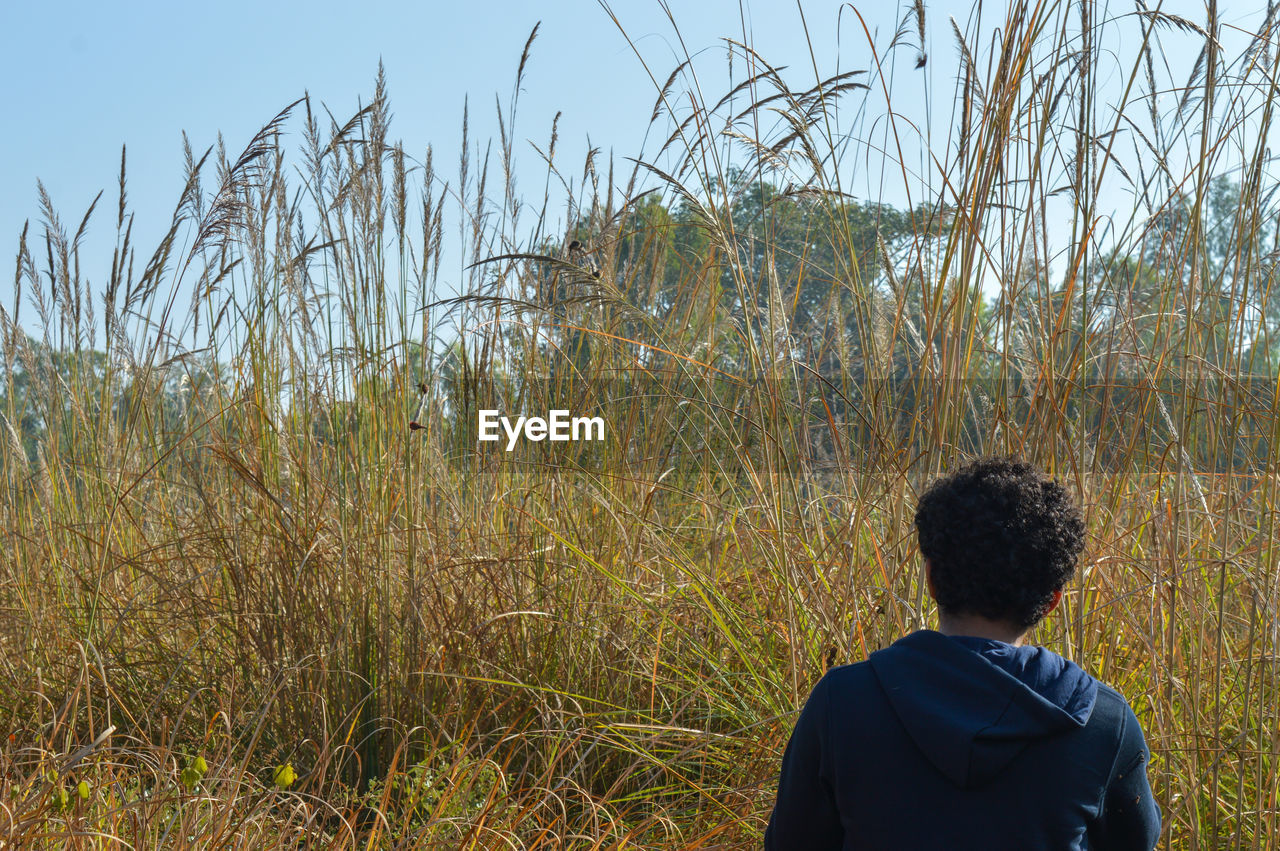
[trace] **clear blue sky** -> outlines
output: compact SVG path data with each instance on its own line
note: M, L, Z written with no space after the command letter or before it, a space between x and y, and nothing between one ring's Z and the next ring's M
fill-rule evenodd
M370 98L379 59L385 64L394 116L390 134L417 157L432 143L448 177L454 178L464 95L471 96L473 136L496 136L494 94L507 103L521 49L535 22L543 22L525 77L517 131L517 156L530 166L524 191L540 194L542 170L525 139L545 144L554 114L562 110L559 162L580 163L590 142L619 157L639 155L656 93L654 85L615 24L596 0L387 3L283 2L158 3L6 2L0 8L0 58L7 131L0 136L0 304L12 305L12 262L23 220L30 218L33 236L41 232L35 180L41 178L71 231L96 193L105 188L83 258L89 278L99 284L107 277L114 238L115 185L122 143L129 151L129 193L139 254L149 253L166 227L183 178L182 130L199 153L222 131L233 157L265 121L306 91L343 120ZM740 9L748 16L750 42L772 63L791 65L797 82L812 82L805 33L794 1L669 0L688 49L723 56L722 37L742 37ZM804 0L804 10L824 72L866 67L870 51L847 7L839 30L837 0ZM614 0L613 9L661 79L683 53L657 0ZM928 3L929 68L935 92L949 93L957 54L948 15L966 20L970 2ZM904 7L881 2L862 5L885 45ZM931 118L939 135L947 136L951 103L944 97ZM1200 4L1179 1L1177 12L1202 20ZM1005 12L989 8L987 32ZM712 99L723 89L710 85Z
M497 136L493 95L507 102L521 49L535 22L543 22L526 71L516 136L545 145L555 112L562 111L559 161L580 164L590 142L621 157L639 154L656 89L619 30L596 0L387 3L314 2L106 3L5 2L0 10L0 72L4 80L8 131L0 135L0 236L6 270L0 277L0 298L8 306L12 299L12 259L24 219L40 234L36 181L41 178L71 231L96 193L105 188L88 245L89 278L103 280L110 265L121 144L128 145L128 190L139 249L149 252L167 225L183 179L182 130L199 153L223 133L232 156L282 107L307 91L343 121L371 97L379 59L385 64L394 116L390 134L418 157L431 142L449 178L455 175L464 96L470 94L473 137ZM807 60L804 32L794 3L744 3L758 49L776 63ZM613 9L662 78L673 68L680 48L659 4L648 0L618 0ZM672 9L689 48L717 50L721 36L741 37L738 0L672 0ZM836 0L806 0L805 9L820 49L835 58ZM524 161L536 165L536 155L525 145Z

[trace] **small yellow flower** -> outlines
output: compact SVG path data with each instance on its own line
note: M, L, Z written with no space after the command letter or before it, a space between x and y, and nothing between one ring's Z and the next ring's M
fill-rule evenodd
M273 780L276 786L281 789L286 789L290 787L296 779L297 775L291 763L291 762L276 766L273 775Z

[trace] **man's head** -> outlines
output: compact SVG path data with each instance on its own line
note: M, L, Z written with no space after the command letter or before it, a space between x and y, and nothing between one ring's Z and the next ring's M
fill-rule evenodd
M1030 464L1013 458L981 458L932 483L918 500L915 520L921 553L931 567L931 588L943 615L976 616L1029 629L1053 608L1065 583L1071 578L1084 545L1085 529L1081 513L1063 487Z

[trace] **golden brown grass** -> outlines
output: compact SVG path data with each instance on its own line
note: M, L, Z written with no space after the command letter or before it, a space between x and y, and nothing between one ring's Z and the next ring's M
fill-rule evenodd
M322 121L308 98L281 112L239 155L188 153L188 180L168 234L150 257L135 257L122 156L115 259L103 294L82 279L78 244L44 198L45 239L24 234L14 279L20 305L37 311L44 340L24 336L17 310L5 311L0 580L0 847L714 848L758 844L793 713L827 665L854 661L931 620L910 527L917 487L967 453L1016 451L1046 466L1083 496L1093 537L1065 604L1036 637L1125 691L1148 732L1167 848L1274 848L1278 841L1276 434L1273 271L1276 210L1266 152L1277 67L1269 18L1240 58L1220 50L1215 6L1203 26L1149 10L1112 18L1088 3L1031 5L957 36L962 59L954 119L932 142L890 106L892 62L917 63L928 10L916 5L891 45L862 44L865 73L784 74L737 42L735 92L703 98L692 63L653 71L665 149L620 177L594 153L579 171L555 160L555 132L541 152L572 213L564 225L514 192L515 99L504 108L496 159L477 154L464 119L464 157L455 176L389 139L386 83L350 122ZM607 419L607 443L477 448L474 417L481 406L534 414L557 406ZM905 232L866 243L847 207L869 151L884 151L910 201ZM1156 82L1165 50L1205 50L1186 83ZM466 276L461 294L436 292L451 233ZM764 180L783 190L747 224L736 213ZM302 150L287 157L278 130L301 121ZM641 188L657 187L679 216L647 204ZM1126 53L1101 55L1099 39L1118 31ZM1130 194L1133 209L1112 214L1115 184ZM781 236L799 208L804 239ZM281 789L275 768L288 764L298 779ZM799 307L814 280L823 296Z

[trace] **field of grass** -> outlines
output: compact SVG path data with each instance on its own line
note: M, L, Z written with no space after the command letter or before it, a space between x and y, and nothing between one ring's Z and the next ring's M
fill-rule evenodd
M309 98L291 105L240 152L191 150L186 187L162 245L134 246L123 155L118 191L67 224L47 201L17 251L14 304L0 306L4 391L0 404L0 848L733 848L759 845L794 714L819 676L933 622L911 526L915 494L928 479L976 452L1017 452L1056 474L1085 504L1091 542L1061 607L1033 635L1128 695L1153 747L1152 784L1166 820L1161 848L1266 849L1280 847L1280 574L1275 543L1280 492L1276 186L1268 141L1280 72L1272 17L1244 36L1218 21L1085 3L1032 4L963 29L910 6L892 43L866 38L834 72L834 56L785 72L733 40L734 90L702 91L694 63L654 69L653 134L666 148L635 160L560 162L554 133L531 149L508 100L499 140L466 139L456 168L389 137L389 86L380 73L368 108L336 121ZM531 416L557 407L606 420L605 442L478 444L475 418L485 407ZM926 26L936 47L961 55L956 89L921 92L936 104L931 129L913 124L894 104L918 61ZM115 226L118 250L109 270L79 257L83 230ZM515 190L515 159L544 160L547 189ZM902 202L871 203L854 188L884 182ZM1187 78L1169 79L1173 53L1200 55ZM892 166L870 182L863 171L881 156Z

